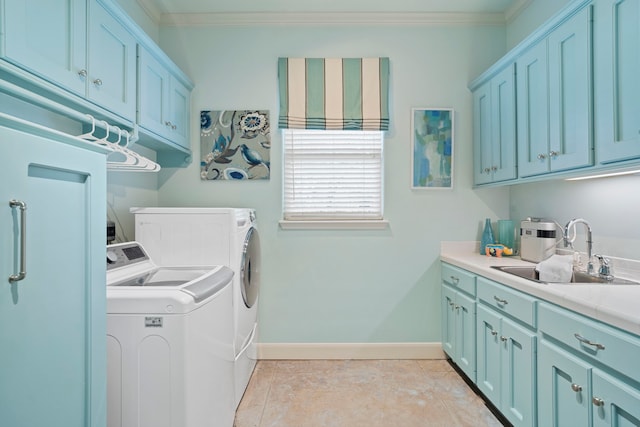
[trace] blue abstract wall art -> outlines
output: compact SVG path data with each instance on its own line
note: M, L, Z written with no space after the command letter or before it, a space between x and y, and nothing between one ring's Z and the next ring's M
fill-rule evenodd
M453 189L453 147L454 123L453 119L454 113L452 109L439 109L413 108L412 116L412 189Z
M205 110L201 112L200 140L201 156L201 180L245 180L270 179L270 127L269 112L262 110L223 110L217 111Z

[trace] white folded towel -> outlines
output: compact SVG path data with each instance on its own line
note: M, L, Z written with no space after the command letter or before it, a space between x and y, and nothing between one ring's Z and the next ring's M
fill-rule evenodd
M568 282L571 280L573 269L573 255L553 255L550 257L537 264L536 269L539 273L539 280L546 282Z

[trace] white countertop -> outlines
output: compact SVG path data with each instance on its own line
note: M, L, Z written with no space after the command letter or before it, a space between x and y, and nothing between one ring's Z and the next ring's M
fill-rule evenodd
M610 285L596 284L592 285L582 284L546 284L534 282L490 267L493 266L514 266L535 265L534 263L523 261L516 257L489 257L478 254L478 242L442 242L440 259L446 262L531 295L617 327L640 336L640 285Z

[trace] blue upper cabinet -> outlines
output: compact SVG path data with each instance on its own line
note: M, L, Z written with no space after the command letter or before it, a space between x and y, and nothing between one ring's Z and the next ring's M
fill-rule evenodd
M549 123L547 49L546 40L543 40L519 57L516 64L517 72L517 99L518 117L517 121L518 143L518 166L520 176L525 176L549 172L548 157Z
M83 97L86 92L87 35L86 30L87 7L86 0L5 0L2 16L3 40L0 44L1 54L3 58Z
M518 161L519 175L523 177L590 166L593 164L593 140L591 132L591 62L591 7L587 6L560 25L545 38L517 58Z
M189 121L191 84L185 78L181 77L179 71L174 69L156 53L151 52L143 46L139 46L138 61L138 80L139 84L138 111L138 121L141 127L158 136L166 139L185 149L189 149Z
M89 42L87 80L87 91L88 98L107 109L133 121L135 120L136 108L136 40L130 32L106 10L104 4L99 0L92 0L89 5Z
M474 123L473 127L474 135L474 181L476 185L509 180L516 178L516 142L514 65L512 64L505 68L475 90L473 94L474 110Z
M135 121L136 95L136 40L127 30L125 26L109 14L100 0L29 0L6 0L2 18L6 26L2 55L4 59L88 100L131 122Z
M600 0L595 3L596 17L595 30L595 126L597 146L597 159L601 164L636 158L640 158L640 80L638 76L640 63L640 0Z

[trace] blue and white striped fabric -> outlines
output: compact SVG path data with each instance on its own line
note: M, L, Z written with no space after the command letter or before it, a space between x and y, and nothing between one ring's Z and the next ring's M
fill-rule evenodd
M279 58L278 66L280 106L279 127L295 129L360 130L388 130L389 124L388 94L389 76L389 58Z

